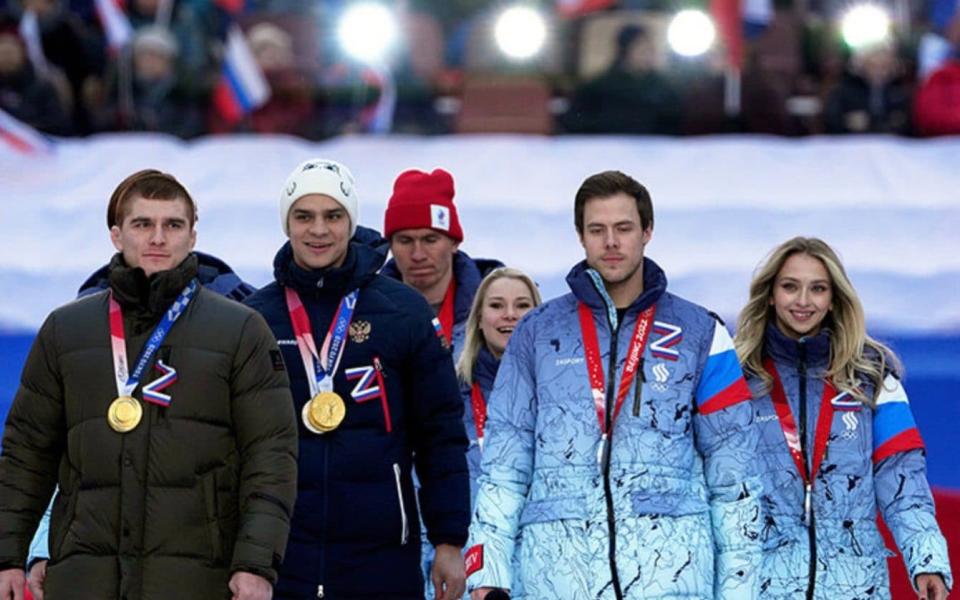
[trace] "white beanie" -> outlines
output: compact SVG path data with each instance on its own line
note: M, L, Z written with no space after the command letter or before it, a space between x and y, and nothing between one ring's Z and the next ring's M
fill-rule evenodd
M299 198L311 194L321 194L333 197L346 211L350 220L350 237L352 237L357 227L358 219L358 200L353 176L348 168L342 164L331 160L316 158L305 161L295 168L287 179L279 199L279 208L283 231L289 236L288 215L292 206Z

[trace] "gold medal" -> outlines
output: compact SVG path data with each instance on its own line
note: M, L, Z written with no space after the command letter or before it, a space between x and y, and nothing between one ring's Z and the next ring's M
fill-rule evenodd
M125 433L130 431L137 427L141 420L143 415L143 410L141 405L137 400L130 396L121 396L112 401L109 407L107 417L108 423L112 429L120 433Z
M303 408L302 413L303 422L308 429L316 433L325 433L336 429L345 418L346 406L341 396L332 391L318 392Z

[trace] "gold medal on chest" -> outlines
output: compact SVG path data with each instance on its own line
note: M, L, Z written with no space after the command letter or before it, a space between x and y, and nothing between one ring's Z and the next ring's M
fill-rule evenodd
M332 431L340 425L345 417L346 407L344 400L337 393L330 391L323 391L315 395L309 402L304 405L302 412L302 419L306 428L313 432L320 434Z
M143 415L143 410L139 401L130 396L120 396L111 402L108 410L107 417L108 423L113 430L121 433L125 433L131 431L137 427L141 420Z

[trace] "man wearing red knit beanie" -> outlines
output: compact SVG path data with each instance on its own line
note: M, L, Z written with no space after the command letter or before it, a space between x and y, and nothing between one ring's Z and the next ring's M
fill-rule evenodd
M463 234L454 198L454 180L449 172L438 168L429 173L417 170L407 170L397 177L385 214L383 235L389 240L393 257L381 270L380 274L400 280L418 290L432 307L436 316L434 323L456 362L464 342L465 326L476 291L485 274L503 264L498 261L489 259L473 259L459 249ZM434 596L430 576L434 554L432 545L422 544L422 566L426 587L426 598L431 600ZM472 434L472 413L468 405L464 413L465 429L471 439L468 453L479 451L476 438Z
M384 236L389 240L393 258L383 267L382 274L401 280L419 291L433 308L438 319L443 336L457 360L464 336L464 326L477 288L486 272L503 265L499 261L488 259L473 259L458 248L464 237L454 199L455 189L452 174L438 167L429 173L417 170L408 170L398 175L385 213Z

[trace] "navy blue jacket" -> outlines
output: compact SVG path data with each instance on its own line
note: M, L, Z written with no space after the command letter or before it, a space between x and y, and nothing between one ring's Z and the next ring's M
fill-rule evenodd
M322 435L313 434L299 423L300 450L298 496L285 560L275 592L275 598L316 598L320 587L328 598L362 597L423 598L423 584L420 568L420 525L411 472L414 463L421 482L419 503L431 544L465 544L469 519L469 488L465 452L468 443L462 422L463 409L449 351L444 349L432 324L433 313L419 292L376 273L386 259L382 251L353 239L342 267L317 271L302 270L294 263L289 242L280 249L274 262L276 280L244 301L264 316L278 340L288 370L297 416L310 396L305 369L298 351L284 297L284 285L296 289L307 310L318 347L322 342L341 298L355 287L360 291L341 365L334 377L334 390L347 402L346 418L336 430ZM375 372L378 360L383 371Z

